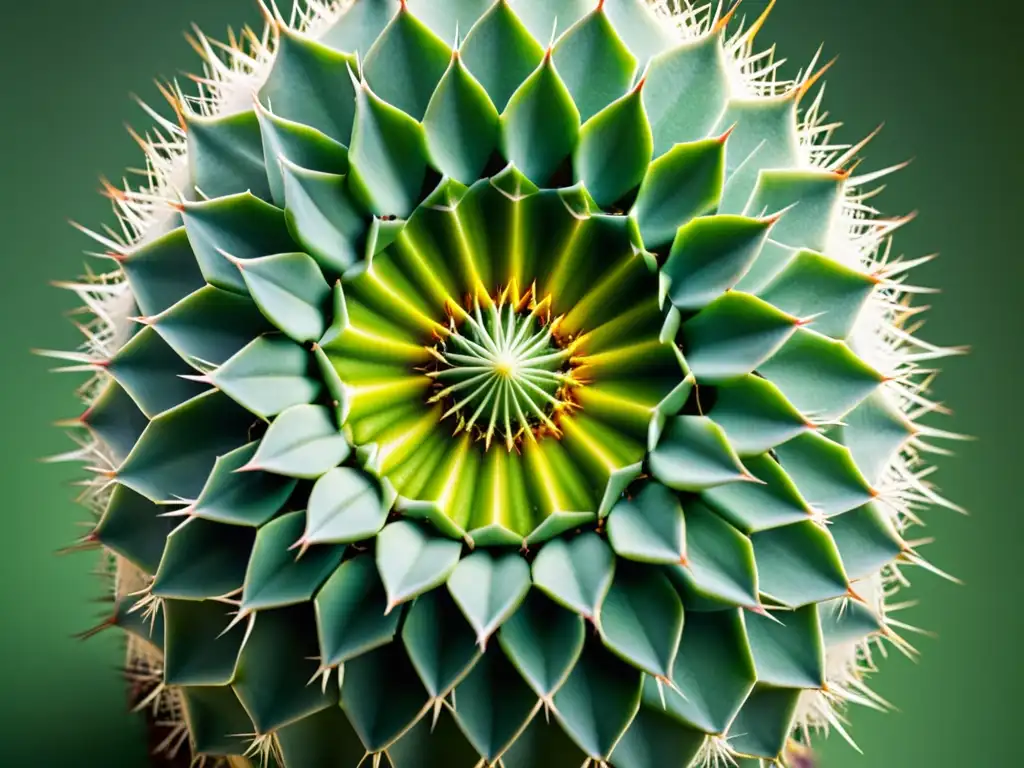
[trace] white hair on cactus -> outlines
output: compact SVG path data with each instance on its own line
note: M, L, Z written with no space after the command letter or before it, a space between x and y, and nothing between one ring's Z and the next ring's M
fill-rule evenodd
M707 735L704 740L695 758L695 764L701 768L730 768L738 765L736 754L729 744L726 737L718 735Z

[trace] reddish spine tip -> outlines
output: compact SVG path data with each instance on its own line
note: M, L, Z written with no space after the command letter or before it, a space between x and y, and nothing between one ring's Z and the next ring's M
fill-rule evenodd
M634 93L638 93L641 92L646 83L647 79L647 75L644 75L637 83L634 89Z
M847 597L859 603L867 605L867 601L853 589L852 585L848 587L846 594Z
M735 130L738 124L734 123L721 135L717 139L718 143L724 144L732 134Z
M719 20L712 30L712 34L718 33L726 28L732 20L736 13L742 1L743 0L737 0L732 6Z
M599 11L603 11L605 4L605 0L598 0L596 11L601 12Z
M553 46L549 45L544 52L543 63L546 64L550 62L552 58L553 50Z

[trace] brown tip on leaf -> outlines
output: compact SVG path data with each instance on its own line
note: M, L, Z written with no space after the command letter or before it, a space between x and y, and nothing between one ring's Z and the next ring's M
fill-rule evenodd
M717 138L717 141L722 144L725 144L728 139L736 129L738 123L733 123L726 131Z
M849 585L845 596L863 605L868 605L867 600L859 594L853 589L852 585Z
M832 175L838 180L842 182L846 181L851 177L853 172L860 163L862 161L858 159L854 161L850 166L836 168L831 171Z
M687 555L682 555L677 562L677 564L683 567L689 567L689 562Z
M815 73L810 76L794 90L795 99L798 103L814 86L835 63L839 58L836 56L822 67Z
M408 0L400 0L400 12L404 12L408 11Z
M711 34L716 34L724 30L733 19L741 4L742 0L737 0L732 6L719 20L711 30Z
M123 201L127 200L127 195L123 190L115 186L104 176L100 176L99 180L101 185L100 194L110 199L114 200Z
M240 270L244 270L243 260L235 256L220 248L216 248L217 252L225 259L235 266Z
M267 25L273 28L276 28L276 21L275 14L266 5L262 0L257 0L257 6L259 11Z
M394 601L389 600L387 604L383 613L384 616L388 616L391 612L399 603Z
M759 604L754 605L746 607L749 611L757 615L762 617L769 618L770 615L763 605Z
M781 220L789 208L785 208L775 213L760 218L762 222L769 227L773 226L775 224L780 220Z
M773 10L777 0L771 0L761 14L750 26L745 33L745 37L747 41L752 41L760 31Z
M206 52L195 36L188 32L184 32L183 37L192 49L204 60L206 60L207 56ZM198 33L198 29L194 23L193 27Z
M250 462L234 470L234 473L241 473L248 472L261 471L262 467L251 462Z
M168 201L167 203L169 207L179 213L185 213L185 207L183 203L172 201Z
M767 482L749 472L749 470L744 470L741 476L742 480L746 482L749 482L760 485L768 485Z
M92 637L109 628L116 626L116 620L114 617L110 617L99 624L82 632L76 633L72 635L73 638L81 641L87 640Z
M549 45L545 50L544 55L542 62L543 64L547 64L551 62L552 57L553 53L553 45Z
M826 312L818 312L803 318L791 316L794 323L797 327L804 327L811 324L826 314Z
M151 326L153 323L153 318L146 316L133 316L128 318L131 321L146 326Z
M167 84L157 81L155 82L160 93L172 108L175 113L177 119L181 130L187 132L188 127L186 116L180 101Z
M598 0L596 11L599 12L603 11L604 9L605 4L605 0Z
M645 74L637 83L633 90L633 93L640 93L645 85L647 80L647 75Z

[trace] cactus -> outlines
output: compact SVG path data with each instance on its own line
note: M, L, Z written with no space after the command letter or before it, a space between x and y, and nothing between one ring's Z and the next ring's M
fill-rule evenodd
M82 497L96 524L77 546L102 550L114 605L100 626L126 629L129 673L171 733L163 749L238 764L261 757L283 766L597 766L665 768L743 763L803 765L811 734L844 729L847 703L886 706L866 685L874 645L914 654L892 600L906 565L932 569L906 534L927 504L949 505L924 478L923 453L951 434L923 424L931 361L956 352L914 338L907 272L920 262L893 257L891 236L908 218L885 219L871 206L872 184L897 168L854 175L864 145L836 145L822 105L818 59L791 81L753 43L764 16L747 25L721 6L637 0L304 0L289 17L265 7L266 27L221 44L196 34L205 69L196 94L165 86L173 117L145 107L157 125L140 138L147 165L141 185L106 186L122 231L91 232L114 267L66 285L85 301L84 347L58 355L91 376L79 391L88 409L72 422L79 448L59 458L84 461L91 473Z

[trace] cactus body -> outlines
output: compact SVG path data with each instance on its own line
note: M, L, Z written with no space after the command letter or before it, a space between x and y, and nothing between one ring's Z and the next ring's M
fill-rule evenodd
M262 752L284 766L449 766L673 768L736 761L786 762L792 739L840 725L846 701L874 702L864 683L872 642L884 640L910 652L885 604L904 564L925 564L904 535L920 502L944 502L918 478L924 437L946 435L913 421L925 410L919 362L946 354L903 331L906 263L890 258L886 243L903 220L880 219L866 201L877 173L854 178L849 170L862 145L836 148L813 90L819 70L782 83L752 42L761 21L737 32L719 10L637 0L363 0L310 3L221 52L201 37L208 75L197 97L168 90L177 114L144 140L150 177L144 189L112 189L126 236L96 235L118 266L107 278L74 284L98 320L71 369L89 371L80 457L99 473L85 495L98 520L84 544L102 545L116 575L114 623L129 631L129 670L158 679L152 698L178 726L176 747L223 759Z

